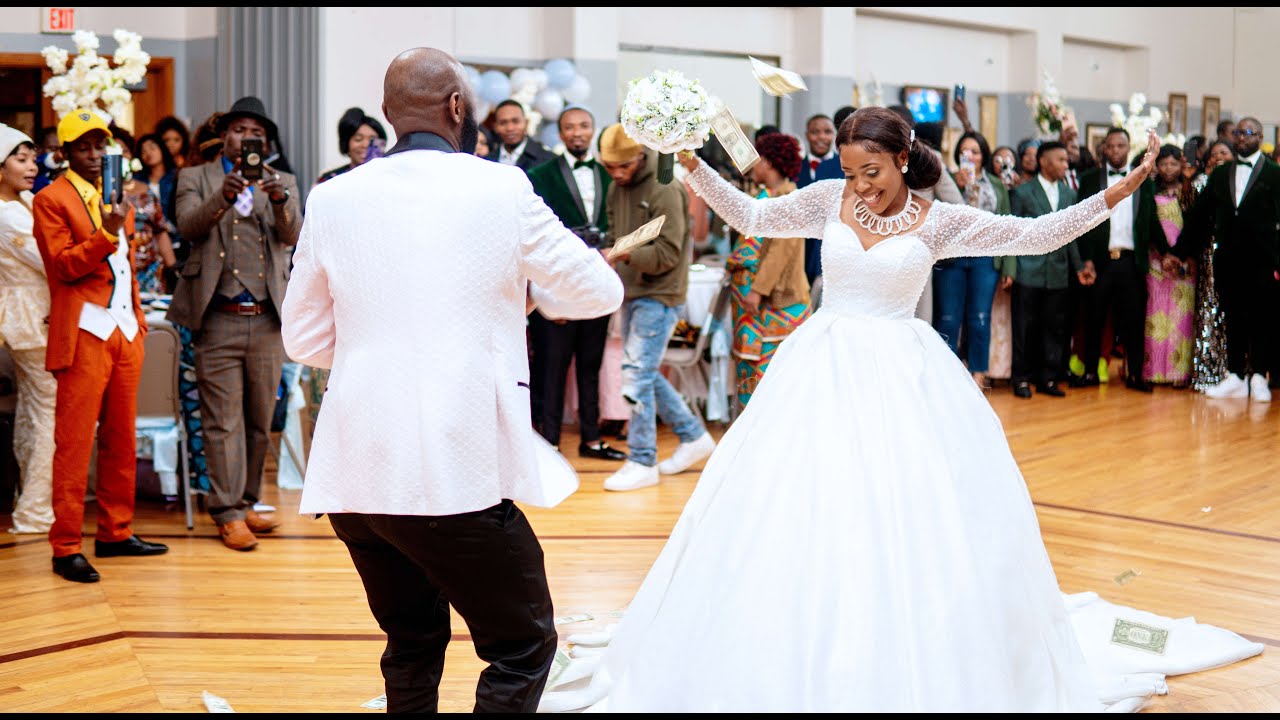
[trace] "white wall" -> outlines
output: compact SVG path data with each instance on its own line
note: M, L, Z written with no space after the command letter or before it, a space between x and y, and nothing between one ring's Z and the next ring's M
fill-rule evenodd
M141 34L145 38L184 39L216 37L216 7L96 7L84 6L77 8L77 29L91 30L101 36L110 34L118 27ZM39 33L41 25L40 7L2 7L0 11L0 33Z
M883 84L903 85L907 84L939 86L949 88L956 84L964 84L971 90L987 93L1009 92L1008 72L1011 37L1004 33L949 26L925 25L913 21L860 15L857 22L855 45L855 67L849 71L866 89L872 76ZM886 97L885 102L893 104L897 99Z

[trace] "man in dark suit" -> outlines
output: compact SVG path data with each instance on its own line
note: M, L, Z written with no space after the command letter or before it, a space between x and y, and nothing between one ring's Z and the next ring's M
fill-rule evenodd
M215 126L222 139L222 153L210 163L181 170L177 185L177 222L183 238L191 244L191 254L180 273L167 318L195 333L195 364L211 486L208 508L226 548L249 551L259 544L254 534L267 533L279 525L271 516L254 512L270 441L271 422L284 359L280 314L291 269L292 253L301 229L300 200L295 176L262 163L261 179L245 178L244 141L279 137L260 99L248 96L237 101Z
M1156 214L1153 185L1148 182L1137 192L1121 201L1113 210L1110 218L1080 238L1081 253L1087 268L1097 275L1098 281L1085 295L1086 310L1084 360L1086 373L1074 383L1080 386L1099 385L1097 370L1108 311L1112 313L1114 324L1124 348L1126 369L1125 383L1128 388L1152 393L1152 386L1142 378L1145 353L1144 341L1150 239L1153 232L1162 232ZM1125 129L1114 127L1109 130L1101 149L1105 159L1104 167L1085 171L1080 177L1080 199L1103 192L1112 185L1122 182L1128 171L1130 140Z
M1077 242L1073 241L1064 247L1040 256L1018 256L1015 262L1002 262L1005 277L1013 279L1012 315L1013 335L1012 383L1015 396L1025 399L1032 397L1030 383L1034 379L1041 394L1057 397L1066 396L1058 383L1064 371L1063 355L1066 344L1067 296L1071 273L1075 272L1081 284L1090 285L1092 277L1083 264ZM1036 180L1023 183L1010 192L1011 211L1014 216L1039 217L1073 205L1078 197L1065 180L1069 165L1068 151L1063 144L1055 141L1042 144L1037 151L1039 170Z
M627 460L627 454L610 447L601 440L599 400L599 376L608 335L609 316L586 320L552 320L535 310L529 317L531 360L531 404L534 424L540 434L555 447L559 445L567 374L571 361L575 361L581 435L578 456L617 461ZM605 203L610 176L591 154L595 120L588 110L571 106L558 117L558 128L566 153L527 171L533 187L562 222L592 248L602 248L607 225Z
M821 114L810 119L806 127L806 138L809 143L810 153L802 167L800 175L796 182L798 189L818 181L829 179L844 179L844 173L841 168L838 149L834 144L840 125L857 110L849 105L836 110L833 120L827 121L832 127L828 151L816 167L811 167L814 157L821 148L821 140L825 135L818 121L827 119ZM805 272L811 286L814 307L821 303L821 286L814 283L821 275L821 238L805 238Z
M1271 396L1264 373L1274 369L1276 337L1279 332L1276 313L1280 312L1280 168L1260 152L1262 125L1252 116L1239 121L1233 131L1237 161L1218 165L1187 217L1179 242L1171 251L1178 258L1198 257L1212 237L1217 243L1214 258L1215 280L1226 328L1229 373L1220 383L1205 390L1207 396L1217 398L1251 398L1256 402L1270 402Z
M509 99L499 103L494 112L494 130L499 140L491 150L488 159L509 165L516 165L527 172L533 168L552 159L554 155L536 140L527 135L527 119L522 105L516 100Z

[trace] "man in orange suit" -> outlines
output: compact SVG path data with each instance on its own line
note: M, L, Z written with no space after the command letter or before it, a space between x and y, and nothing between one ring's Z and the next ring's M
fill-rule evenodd
M74 582L97 582L99 575L80 550L90 454L97 426L98 454L96 557L156 555L168 551L165 545L145 542L132 533L136 474L135 440L136 396L141 372L146 325L133 272L130 239L134 231L133 211L124 204L103 204L102 163L111 134L105 122L90 110L76 110L62 118L56 131L70 170L37 195L33 205L34 233L48 276L52 301L46 367L57 379L53 473L54 522L50 532L54 572Z

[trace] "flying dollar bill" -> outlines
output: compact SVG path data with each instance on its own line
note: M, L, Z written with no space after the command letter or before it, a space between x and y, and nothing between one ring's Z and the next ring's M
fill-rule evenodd
M387 706L387 698L385 694L383 694L366 702L361 705L362 708L380 710L385 710Z
M1157 654L1164 654L1169 635L1168 630L1145 625L1122 619L1117 619L1113 630L1112 643Z
M630 252L634 249L650 242L658 236L665 221L665 214L649 221L631 233L617 239L614 245L607 254L610 259ZM588 615L589 620L594 618Z
M744 133L728 107L724 107L709 120L713 132L740 172L745 175L759 160L759 155Z
M775 97L784 97L799 91L808 91L807 86L799 74L776 67L749 56L752 65L754 77L764 90Z

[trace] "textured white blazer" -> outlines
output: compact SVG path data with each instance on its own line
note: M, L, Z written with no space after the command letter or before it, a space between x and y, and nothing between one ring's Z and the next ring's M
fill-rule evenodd
M333 370L315 430L300 513L356 512L369 514L448 515L485 509L505 499L539 504L545 494L538 481L531 424L525 313L527 287L545 315L561 318L595 318L613 313L623 300L623 288L617 275L601 256L568 231L533 190L523 171L463 153L410 150L375 160L315 187L310 194L283 310L283 340L287 354L298 363Z

